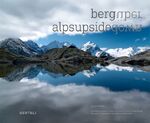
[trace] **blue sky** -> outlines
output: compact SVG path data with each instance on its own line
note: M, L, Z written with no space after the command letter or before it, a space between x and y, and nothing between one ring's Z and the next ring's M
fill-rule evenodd
M93 42L97 44L101 47L114 48L122 47L123 48L131 47L144 46L150 46L150 26L148 27L143 28L141 32L119 32L118 34L114 34L116 33L111 31L100 33L93 33L84 35L80 34L76 35L72 35L54 34L50 35L44 38L41 38L36 42L40 45L46 45L51 42L55 40L62 42L69 42L74 44L80 47L85 43L88 41L89 41Z

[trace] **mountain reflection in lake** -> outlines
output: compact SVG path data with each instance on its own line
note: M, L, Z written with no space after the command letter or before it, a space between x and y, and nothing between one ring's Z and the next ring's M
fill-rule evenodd
M0 99L0 123L57 123L61 122L68 123L111 123L149 123L150 105L150 72L145 72L136 68L128 67L121 67L114 65L103 66L99 65L92 66L88 65L83 67L72 66L68 65L54 65L34 65L14 67L15 66L9 66L2 68L0 65ZM20 114L25 111L28 114Z

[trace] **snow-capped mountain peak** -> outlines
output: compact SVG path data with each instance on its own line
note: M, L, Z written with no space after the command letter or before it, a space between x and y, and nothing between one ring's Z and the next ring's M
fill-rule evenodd
M88 49L92 47L95 48L96 46L96 44L95 44L90 41L89 41L83 45L83 48Z
M90 41L86 42L88 43L83 44L83 47L80 49L82 50L89 53L94 56L99 57L100 57L107 56L105 57L109 56L109 54L100 49L99 46L94 43Z

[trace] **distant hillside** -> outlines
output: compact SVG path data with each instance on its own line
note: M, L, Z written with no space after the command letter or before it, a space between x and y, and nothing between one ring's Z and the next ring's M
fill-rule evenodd
M121 65L128 65L126 64L133 65L146 66L150 65L150 50L148 50L143 52L142 52L131 57L122 57L114 59L109 61L111 63L113 63Z
M135 55L124 62L131 64L132 65L137 65L135 64L140 65L144 65L142 66L146 65L150 65L150 50L149 50L142 52L136 55Z

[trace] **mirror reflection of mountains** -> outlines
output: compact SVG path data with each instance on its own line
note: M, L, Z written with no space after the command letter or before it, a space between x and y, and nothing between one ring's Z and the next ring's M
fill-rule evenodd
M0 78L4 78L9 81L19 81L24 78L32 79L38 76L39 73L46 74L54 78L56 78L64 76L73 76L78 73L80 72L84 75L89 78L94 76L95 75L100 71L104 71L102 72L109 71L126 71L131 72L135 71L138 72L142 72L142 70L137 68L126 66L119 66L112 64L106 66L99 64L95 65L91 64L87 64L83 66L76 65L70 64L60 63L62 64L52 63L49 63L45 64L38 64L22 65L18 66L10 65L0 65Z
M136 68L130 67L122 67L112 64L107 66L103 66L99 64L96 65L88 64L84 66L80 66L65 64L57 64L52 63L50 64L33 64L26 66L0 66L0 78L7 80L9 82L28 82L32 81L37 80L41 83L43 82L57 86L59 85L70 84L82 85L91 86L101 86L109 89L113 91L122 91L137 90L150 92L150 83L149 72L144 72Z
M60 64L52 63L48 63L46 64L33 64L24 66L24 65L17 66L11 65L1 65L0 68L1 69L0 72L0 77L4 78L9 81L19 81L23 78L27 77L29 79L35 78L40 72L44 74L46 73L51 76L55 78L62 76L64 76L68 75L72 76L81 71L85 70L89 70L91 69L93 64L87 64L82 66L80 65L66 64L64 63Z

